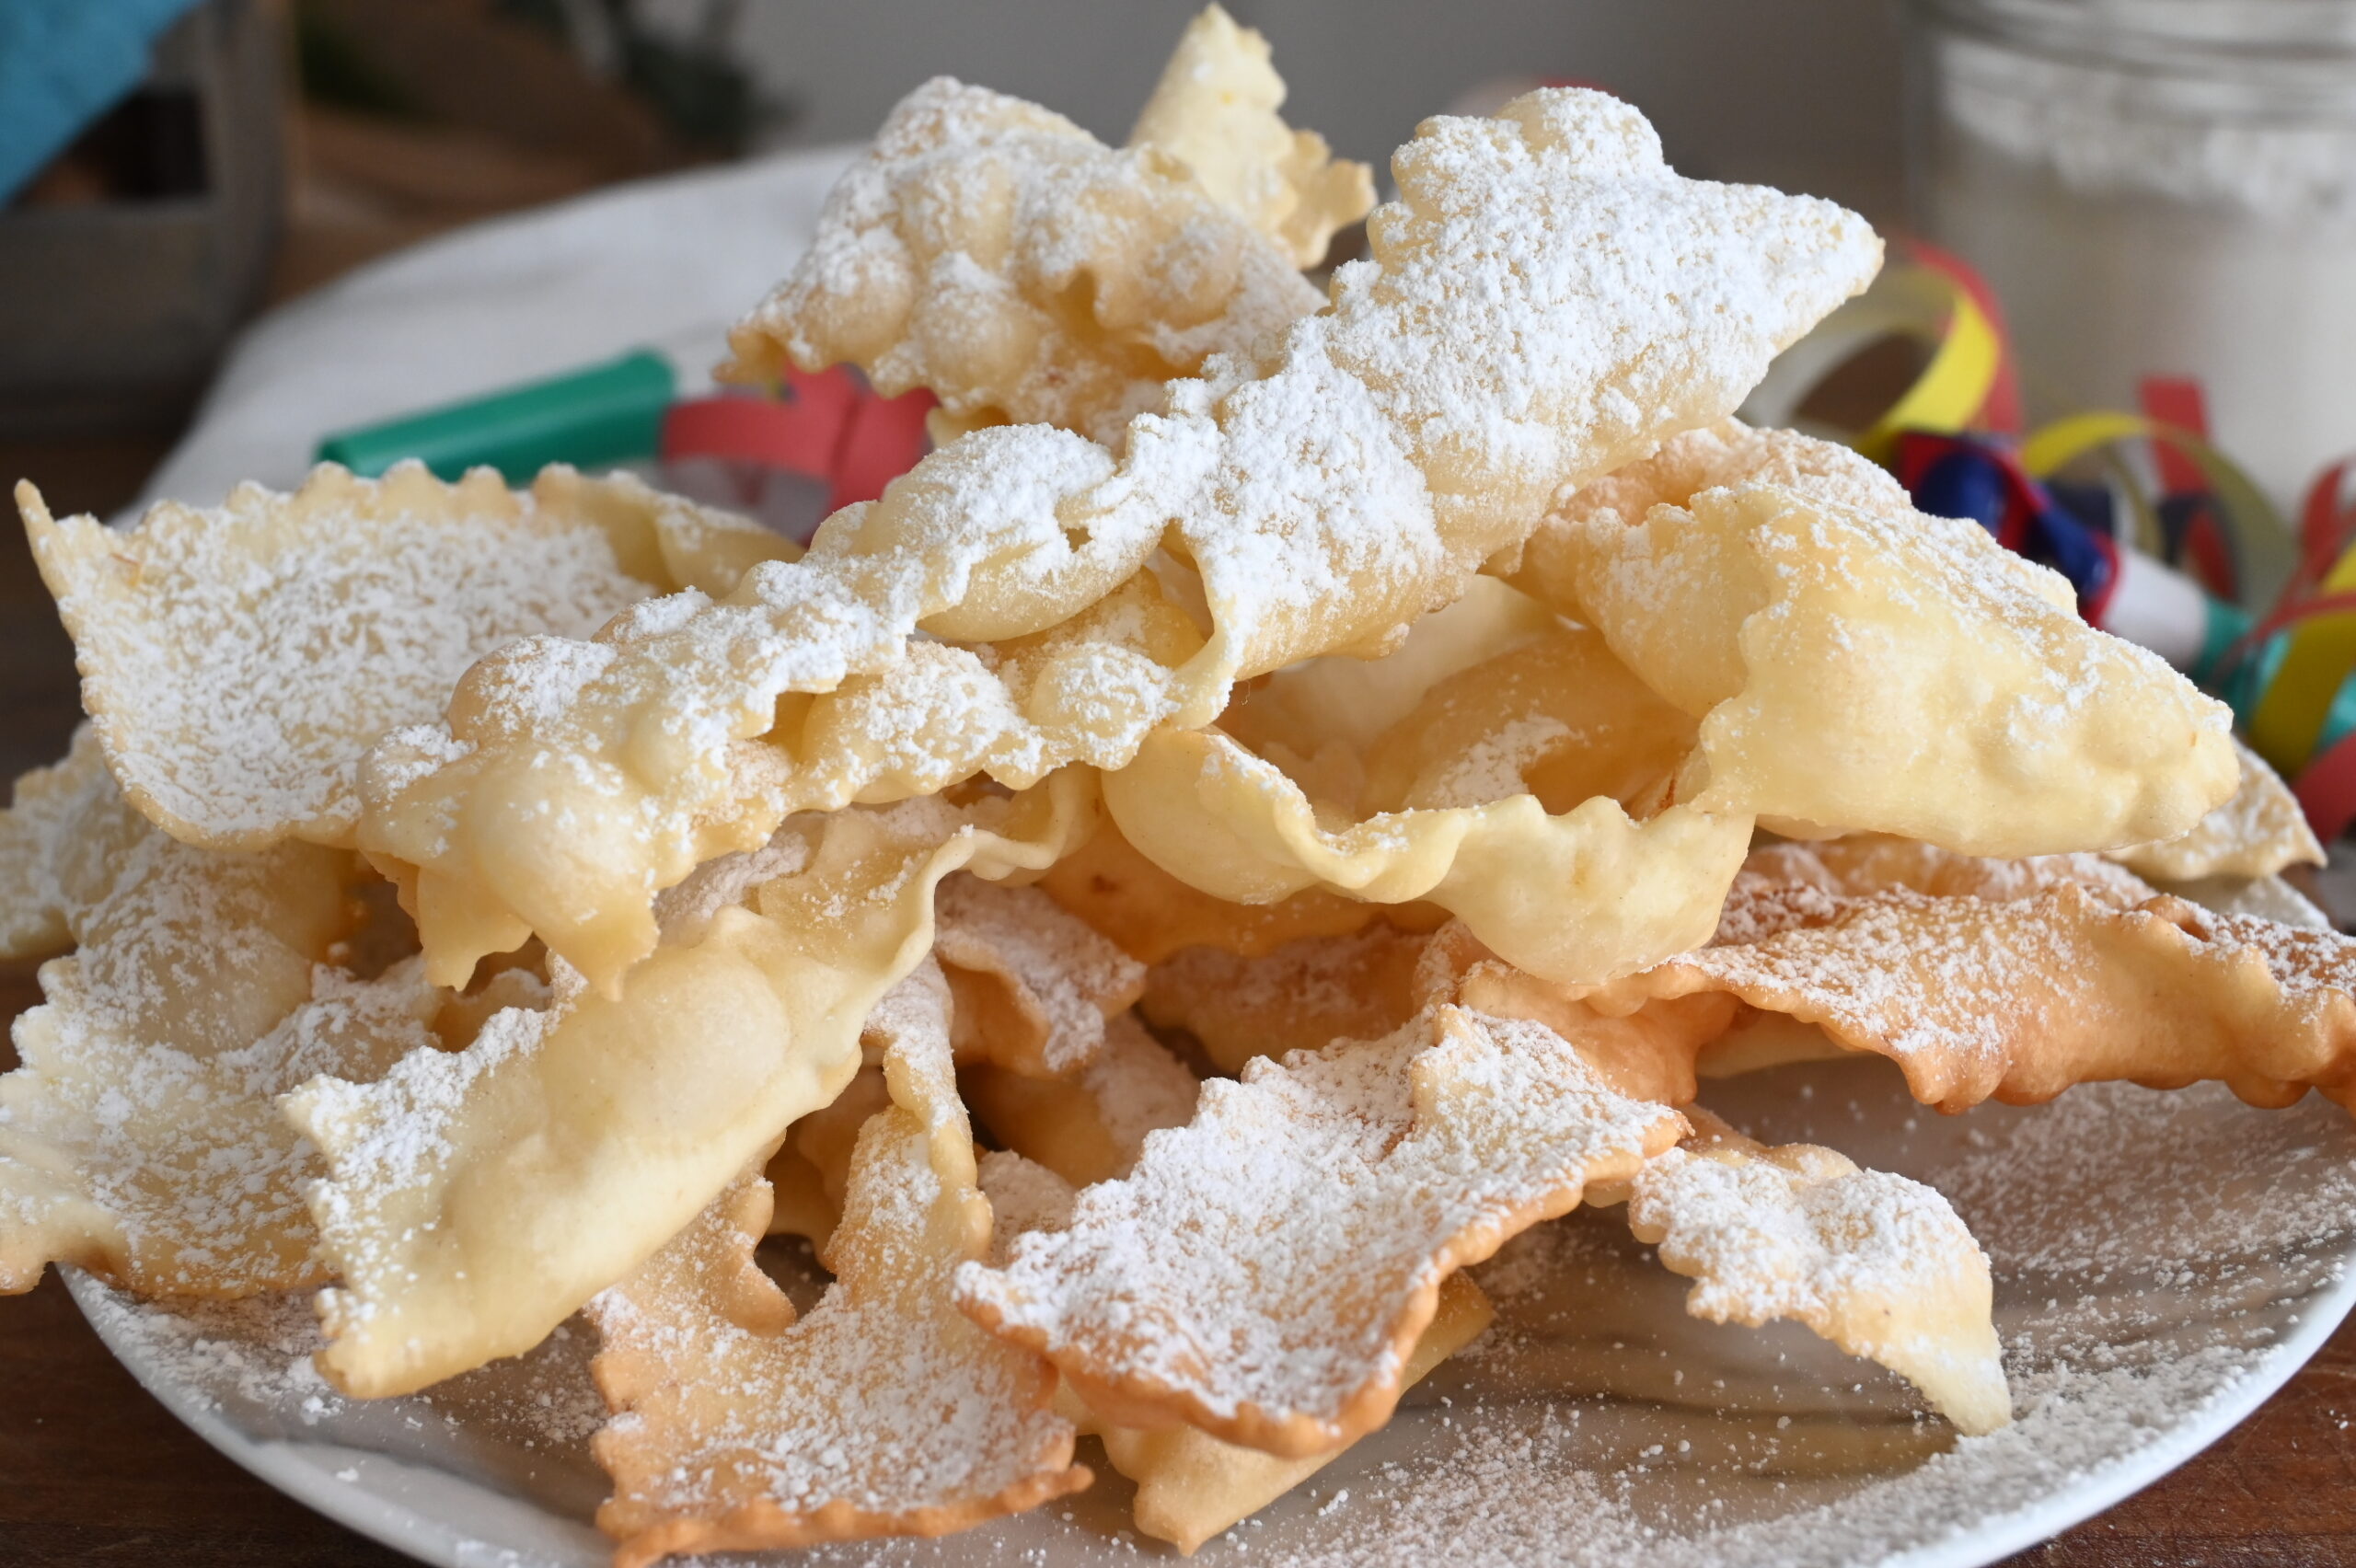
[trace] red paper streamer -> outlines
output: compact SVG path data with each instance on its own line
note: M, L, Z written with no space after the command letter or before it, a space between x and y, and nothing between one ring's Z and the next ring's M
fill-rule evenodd
M2300 771L2292 790L2319 839L2329 845L2356 820L2356 734L2340 739Z
M926 452L925 416L936 400L920 390L895 398L882 398L840 366L814 375L788 369L780 381L780 398L724 395L679 402L669 409L664 421L660 456L665 461L708 456L751 463L816 478L830 485L827 510L877 498L889 481L913 466Z

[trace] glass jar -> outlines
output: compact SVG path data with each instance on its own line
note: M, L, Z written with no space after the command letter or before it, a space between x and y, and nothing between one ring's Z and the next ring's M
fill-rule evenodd
M2203 386L2213 437L2286 504L2324 465L2356 449L2356 4L2349 0L1910 0L1908 178L1915 221L1929 237L1969 260L1992 284L2008 315L2033 420L2091 408L2134 409L2144 377L2191 377Z

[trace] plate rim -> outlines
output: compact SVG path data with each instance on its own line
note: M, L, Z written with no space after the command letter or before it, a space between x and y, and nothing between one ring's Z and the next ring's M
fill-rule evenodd
M502 1561L521 1568L527 1562L552 1561L465 1535L428 1514L387 1499L364 1487L337 1480L290 1456L293 1445L257 1440L236 1429L204 1395L167 1377L133 1345L128 1353L98 1304L112 1307L112 1288L85 1270L60 1263L57 1268L76 1308L112 1356L149 1395L211 1447L267 1485L353 1532L434 1568L479 1568L462 1550L471 1544L514 1554ZM376 1456L394 1465L406 1462L387 1456Z
M2257 1364L2220 1389L2188 1418L2110 1466L2036 1504L1981 1520L1995 1528L1956 1534L1882 1561L1876 1568L1981 1568L2050 1539L2136 1493L2175 1470L2239 1425L2307 1366L2356 1306L2356 1247L2340 1255L2338 1278L2310 1300L2292 1332L2278 1340Z
M2356 1307L2356 1246L2341 1255L2337 1280L2307 1300L2294 1329L2268 1348L2259 1360L2180 1422L2116 1462L2023 1507L1985 1516L1945 1538L1875 1562L1877 1568L1981 1568L2052 1538L2154 1483L2232 1431L2303 1369ZM389 1500L365 1486L336 1480L283 1451L292 1446L251 1439L226 1421L204 1396L165 1376L157 1364L120 1342L94 1304L110 1300L110 1287L81 1269L60 1268L69 1293L109 1352L151 1396L211 1447L261 1482L345 1528L434 1568L476 1568L481 1559L468 1546L492 1551L503 1564L552 1561L531 1552L461 1534L430 1513Z

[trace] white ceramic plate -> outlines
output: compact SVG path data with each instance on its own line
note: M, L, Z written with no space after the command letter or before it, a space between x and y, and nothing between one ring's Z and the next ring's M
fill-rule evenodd
M1611 1214L1578 1215L1536 1233L1482 1271L1505 1320L1487 1343L1415 1391L1392 1424L1197 1558L1207 1563L1826 1564L1888 1561L1955 1568L1998 1559L2097 1511L2176 1465L2247 1413L2302 1364L2348 1310L2344 1265L2356 1247L2356 1129L2331 1105L2252 1113L2212 1088L2167 1097L2123 1088L2081 1090L2035 1112L1989 1107L1950 1122L1913 1106L1882 1063L1784 1069L1714 1089L1707 1101L1764 1136L1813 1136L1870 1164L1930 1180L1953 1196L1998 1264L1998 1308L2022 1418L2007 1434L1958 1445L1885 1374L1827 1351L1800 1331L1711 1327L1681 1314L1682 1284L1646 1262ZM579 365L590 321L607 350L656 341L690 370L718 354L720 329L807 245L816 208L849 154L832 149L619 189L422 245L275 313L245 338L190 438L151 482L155 495L214 496L242 477L294 483L319 432ZM586 1331L418 1398L362 1406L339 1400L306 1371L310 1313L300 1298L184 1314L131 1303L76 1275L73 1291L116 1354L170 1410L237 1462L329 1516L428 1562L468 1568L603 1568L607 1548L587 1522L605 1489L584 1444L598 1413L585 1384ZM1070 1505L934 1543L879 1542L774 1562L1086 1564L1130 1558L1126 1485L1083 1447L1101 1480ZM318 374L359 362L371 375Z
M1813 1140L1935 1184L1953 1199L1996 1263L1997 1311L2020 1419L1994 1437L1958 1441L1895 1379L1784 1324L1759 1331L1696 1322L1680 1309L1684 1286L1628 1239L1617 1211L1582 1212L1521 1238L1479 1273L1501 1310L1491 1335L1412 1393L1393 1424L1198 1556L1209 1564L1517 1563L1750 1565L1890 1562L1956 1568L1998 1560L2100 1510L2179 1463L2249 1412L2314 1353L2356 1296L2356 1126L2316 1098L2287 1113L2250 1111L2214 1085L2174 1094L2101 1085L2027 1111L1992 1106L1949 1120L1913 1104L1887 1063L1862 1060L1787 1067L1713 1086L1704 1101L1770 1141ZM307 1505L378 1540L445 1568L591 1568L608 1551L588 1521L604 1488L585 1447L598 1413L584 1374L593 1335L577 1325L531 1356L471 1374L424 1396L364 1405L337 1399L307 1368L314 1331L300 1297L183 1312L134 1304L80 1276L73 1291L113 1351L169 1409L237 1462ZM762 1562L1095 1565L1165 1550L1125 1531L1127 1488L1084 1442L1099 1483L1066 1505L941 1540L858 1543Z

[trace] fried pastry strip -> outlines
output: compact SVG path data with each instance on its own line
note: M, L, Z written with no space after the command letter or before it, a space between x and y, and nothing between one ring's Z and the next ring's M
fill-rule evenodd
M1371 743L1343 703L1315 701L1331 659L1274 675L1213 729L1153 734L1106 786L1107 805L1131 844L1167 870L1221 898L1259 903L1315 888L1380 902L1422 897L1461 917L1483 941L1522 969L1559 982L1596 981L1703 941L1756 813L1796 831L1886 826L1981 852L2096 848L2190 825L2220 798L2233 762L2221 709L2149 655L2084 626L2062 580L2017 559L1976 526L1921 517L1888 477L1818 442L1728 424L1674 440L1663 453L1572 498L1519 580L1600 629L1499 623L1508 644L1449 670L1415 647L1471 599L1420 626L1399 652L1360 667L1352 683L1422 700ZM1254 722L1255 710L1272 708L1289 723Z
M1943 1195L1900 1176L1860 1168L1831 1149L1808 1145L1762 1146L1700 1112L1689 1112L1703 1135L1647 1162L1634 1180L1627 1217L1638 1239L1657 1245L1665 1266L1695 1279L1687 1308L1698 1319L1758 1326L1776 1318L1792 1318L1852 1355L1876 1361L1912 1381L1961 1432L1978 1435L2008 1424L2012 1407L1992 1320L1992 1285L1988 1260Z
M1101 1422L1065 1383L1055 1401L1080 1431L1101 1437L1113 1467L1138 1485L1130 1513L1140 1530L1176 1546L1187 1556L1232 1524L1254 1515L1347 1452L1347 1446L1302 1459L1286 1459L1184 1426L1116 1426ZM1030 1231L1059 1231L1072 1222L1073 1184L1021 1156L999 1151L983 1158L983 1192L988 1193L995 1223L988 1258L1000 1265L1016 1236ZM1439 1303L1407 1359L1401 1389L1410 1389L1484 1332L1496 1312L1470 1275L1460 1272L1439 1281Z
M536 1344L585 1300L641 1262L752 1162L774 1149L798 1116L833 1101L860 1066L859 1021L931 948L933 886L959 868L992 875L1041 869L1091 825L1089 780L1069 773L1026 795L958 809L937 799L790 823L803 847L772 859L789 870L744 887L744 899L699 915L698 940L660 949L610 1000L559 968L556 1002L544 1012L497 1014L465 1053L413 1052L373 1085L317 1078L282 1102L324 1155L330 1175L313 1188L310 1207L342 1283L319 1297L329 1343L319 1366L338 1387L366 1398L407 1391Z
M1288 126L1277 114L1288 89L1270 63L1270 45L1256 30L1240 27L1215 3L1189 23L1131 133L1130 145L1157 147L1184 162L1204 190L1281 244L1296 267L1311 268L1323 259L1334 231L1365 216L1375 202L1371 172L1364 164L1333 158L1322 135Z
M1728 940L1602 986L1565 989L1601 1012L1628 1014L1658 999L1715 992L1816 1028L1841 1048L1885 1055L1900 1066L1916 1098L1952 1113L1992 1097L2009 1103L2037 1103L2078 1082L2124 1078L2167 1089L2216 1078L2254 1105L2286 1106L2315 1087L2346 1105L2356 1098L2356 943L2338 934L2206 911L2167 895L2121 908L2067 881L2026 898L1933 897L1902 889L1842 899L1810 887L1759 887Z
M257 849L288 836L348 848L359 809L357 772L361 755L387 730L436 717L455 680L479 657L527 634L586 637L630 603L690 585L722 593L754 562L792 554L791 543L750 523L655 493L629 477L596 480L552 467L527 491L512 491L488 468L450 485L407 463L371 481L324 464L291 496L243 485L216 511L160 503L126 533L86 516L54 522L29 484L17 492L36 559L75 644L84 702L111 767L138 808L177 838L210 847Z
M1416 980L1426 996L1445 996L1472 1009L1499 1017L1525 1019L1550 1029L1569 1042L1605 1086L1634 1100L1684 1107L1697 1093L1696 1062L1704 1048L1723 1036L1740 1010L1730 997L1707 994L1657 1001L1624 1017L1612 1017L1569 997L1565 989L1486 957L1474 944L1459 942L1467 934L1454 927L1438 933Z
M1100 1437L1114 1468L1138 1484L1131 1512L1138 1528L1191 1555L1203 1542L1258 1511L1339 1458L1348 1447L1305 1458L1286 1458L1219 1439L1187 1425L1147 1428L1113 1425L1099 1420L1067 1385L1058 1390L1057 1404L1080 1431ZM1024 1232L1068 1228L1077 1195L1072 1185L1051 1170L1010 1152L999 1151L983 1158L981 1184L994 1205L992 1262L1003 1263L1014 1239ZM1458 1271L1441 1281L1434 1313L1407 1358L1401 1388L1411 1388L1480 1335L1494 1319L1494 1308L1467 1274Z
M316 1284L325 1274L303 1193L320 1162L272 1110L273 1096L321 1070L373 1078L409 1049L431 1050L444 997L423 985L413 960L364 981L325 961L355 922L351 890L363 874L347 854L293 843L258 853L212 852L175 842L133 810L84 741L57 775L91 774L51 830L64 848L52 869L54 909L79 950L41 968L45 1002L18 1018L13 1033L22 1066L0 1078L0 1292L29 1290L51 1261L86 1268L121 1287L149 1295L237 1297ZM58 798L37 791L18 808L50 809Z
M76 728L66 758L50 767L29 771L16 781L10 808L0 813L0 959L42 958L65 950L74 940L68 917L70 904L63 884L65 868L78 852L82 821L96 798L117 791L94 728L86 722Z
M1551 1030L1438 1005L1385 1040L1339 1043L1319 1055L1251 1063L1241 1082L1207 1082L1192 1124L1154 1136L1132 1175L1083 1191L1068 1229L1020 1238L1005 1267L960 1270L959 1304L997 1334L1048 1355L1101 1418L1123 1425L1189 1424L1213 1436L1295 1458L1327 1452L1383 1424L1397 1401L1408 1355L1434 1315L1439 1282L1530 1225L1576 1207L1588 1181L1624 1179L1686 1132L1677 1113L1612 1093Z
M1524 97L1494 120L1431 119L1394 161L1403 198L1369 220L1371 259L1341 270L1331 304L1243 359L1215 359L1204 378L1169 382L1163 409L1133 421L1122 454L1039 425L980 431L932 454L871 506L838 513L801 563L758 566L720 604L689 595L641 605L588 643L545 640L477 665L453 697L446 728L400 731L373 754L363 846L418 873L417 905L431 973L445 978L534 931L604 990L653 947L653 897L712 856L759 845L788 813L933 791L979 772L1021 788L1069 760L1116 768L1153 732L1216 718L1234 681L1323 653L1383 650L1418 617L1460 595L1481 563L1519 543L1551 496L1646 452L1666 434L1721 417L1777 350L1871 276L1879 247L1864 225L1828 203L1675 178L1644 120L1618 99L1566 89ZM1203 618L1168 603L1148 564L1158 551Z
M1597 628L1643 682L1699 722L1700 747L1677 792L1703 810L1761 816L1773 827L1893 832L1977 855L2022 855L2114 847L2183 835L2234 793L2239 775L2227 711L2149 652L2085 625L2065 580L2007 551L1977 524L1917 513L1893 481L1877 484L1800 436L1721 428L1651 460L1649 474L1614 476L1611 505L1581 505L1550 525L1518 581L1559 609ZM1647 493L1658 497L1640 519L1619 511ZM1676 490L1703 479L1714 486L1679 497Z
M938 397L937 437L1002 423L1048 423L1116 445L1131 418L1155 405L1164 380L1195 375L1211 353L1244 352L1322 303L1283 247L1244 212L1218 200L1176 156L1148 140L1112 150L1062 116L1019 99L942 77L925 83L893 110L870 149L829 194L811 248L778 289L732 331L727 379L767 382L788 362L810 371L852 362L888 397L922 387Z
M754 1178L734 1184L653 1256L587 1305L604 1344L592 1370L615 1415L594 1443L615 1488L597 1522L620 1541L618 1568L640 1568L667 1554L791 1547L884 1535L941 1535L1083 1488L1091 1472L1071 1462L1074 1429L1050 1409L1056 1375L1043 1360L984 1333L951 1305L950 1278L960 1263L986 1256L992 1227L951 1063L948 985L929 962L887 996L868 1026L887 1040L882 1065L891 1101L860 1130L843 1218L825 1251L836 1280L803 1320L751 1256L768 1219L766 1184Z
M1938 1194L1902 1179L1858 1170L1832 1151L1798 1147L1767 1151L1692 1106L1698 1054L1722 1036L1738 1010L1733 997L1705 992L1652 1002L1624 1017L1605 1017L1553 985L1497 962L1460 925L1428 938L1391 937L1378 946L1363 935L1303 941L1255 961L1199 949L1151 972L1146 1006L1197 1032L1215 1058L1250 1038L1242 1024L1260 1000L1278 997L1287 1034L1312 1036L1328 1023L1401 1017L1419 1000L1446 998L1490 1017L1530 1019L1560 1034L1606 1085L1634 1099L1682 1105L1707 1136L1647 1163L1634 1179L1631 1219L1642 1239L1660 1242L1669 1266L1705 1278L1691 1300L1696 1315L1756 1324L1776 1316L1796 1316L1828 1339L1910 1376L1966 1431L1990 1430L2009 1417L1990 1312L1987 1262ZM1968 882L1991 897L2023 897L2075 871L2123 891L2135 879L2093 857L2053 857L2062 865L1981 861L1917 845L1838 843L1779 847L1754 856L1742 885L1825 891L1837 876L1817 858L1829 853L1859 881L1892 885L1898 873L1946 885L1954 897Z

